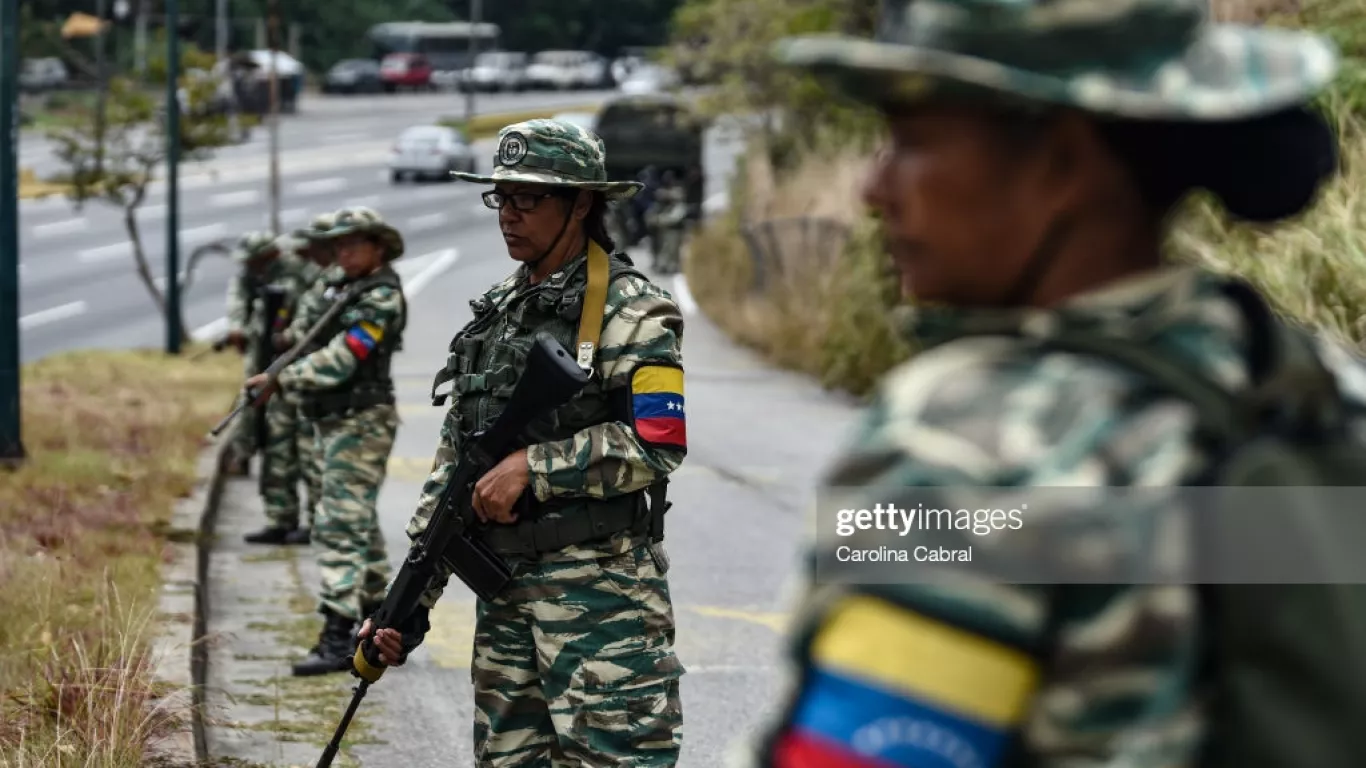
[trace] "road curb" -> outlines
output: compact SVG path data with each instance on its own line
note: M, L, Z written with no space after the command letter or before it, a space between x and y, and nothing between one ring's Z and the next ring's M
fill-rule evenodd
M195 485L189 496L177 502L168 531L173 557L161 567L162 583L159 605L159 632L153 644L156 682L168 691L157 707L177 718L177 728L149 748L148 758L156 764L175 766L199 766L208 760L205 714L207 667L206 631L209 557L225 481L222 462L228 443L222 438L212 441L198 457Z

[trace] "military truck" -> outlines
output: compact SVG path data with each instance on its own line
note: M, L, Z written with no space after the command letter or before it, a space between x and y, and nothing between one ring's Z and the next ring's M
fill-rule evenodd
M672 169L687 187L690 220L701 219L705 183L702 162L706 123L684 100L668 94L660 93L617 97L607 102L599 111L594 130L604 141L607 151L607 174L612 181L638 180L645 169L653 167L661 174Z

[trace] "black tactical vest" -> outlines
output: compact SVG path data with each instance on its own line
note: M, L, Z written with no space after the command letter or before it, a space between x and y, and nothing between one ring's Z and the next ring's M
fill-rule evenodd
M537 333L547 332L568 350L575 350L582 305L587 286L587 260L581 257L573 264L536 285L522 284L496 306L486 295L470 302L475 317L451 340L447 365L437 377L438 386L449 379L451 404L446 423L458 453L469 436L490 426L507 404L521 375L528 352ZM627 401L618 393L604 393L601 377L595 375L573 401L528 424L521 437L521 446L568 439L587 427L624 418ZM589 519L642 519L649 513L644 490L606 500L575 498L536 502L529 489L519 509L519 521ZM609 254L609 284L628 274L647 280L623 254ZM547 549L558 549L567 544L551 540ZM445 395L434 398L437 405L444 403ZM490 539L497 549L508 551Z
M334 302L345 296L350 306L356 304L363 295L376 288L386 286L398 291L402 310L394 326L388 329L369 357L359 362L357 370L345 384L331 389L300 391L305 416L316 419L382 404L394 404L396 400L391 368L394 354L402 348L401 341L407 318L407 308L400 277L387 265L376 272L349 285L342 283L330 299ZM337 314L306 349L303 355L309 355L327 346L334 338L350 330L343 320L346 310ZM319 308L324 313L333 305L328 303Z

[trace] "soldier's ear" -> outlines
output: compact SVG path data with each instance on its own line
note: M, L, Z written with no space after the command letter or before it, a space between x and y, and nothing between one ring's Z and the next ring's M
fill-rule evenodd
M585 219L592 207L594 196L594 192L587 190L580 190L576 197L573 212L574 218L581 221Z

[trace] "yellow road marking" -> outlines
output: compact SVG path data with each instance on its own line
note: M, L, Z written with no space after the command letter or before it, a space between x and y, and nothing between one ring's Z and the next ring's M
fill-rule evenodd
M430 614L431 631L425 637L424 646L437 666L448 669L468 669L472 658L475 629L475 609L472 603L447 603L442 600ZM787 618L787 614L765 611L756 611L718 606L675 606L682 610L689 611L709 618L738 621L767 628L776 634L783 633ZM700 629L692 634L715 637L714 633Z

